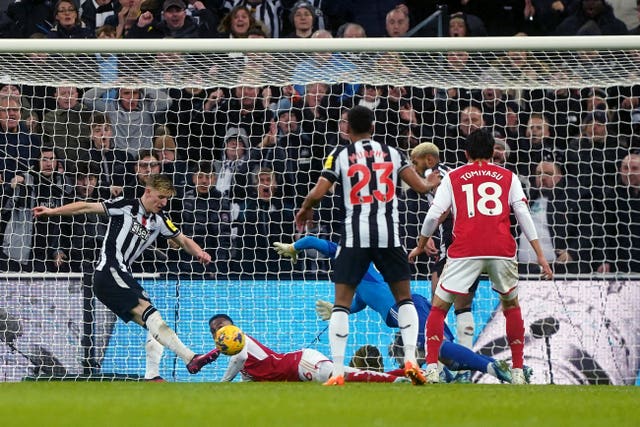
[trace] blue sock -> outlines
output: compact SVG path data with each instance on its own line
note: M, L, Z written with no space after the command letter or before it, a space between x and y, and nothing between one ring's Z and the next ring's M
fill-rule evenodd
M452 361L452 364L447 365L449 369L457 371L460 370L472 370L486 373L487 369L487 365L495 361L495 359L482 355L476 353L466 347L445 340L442 345L440 351L440 357Z

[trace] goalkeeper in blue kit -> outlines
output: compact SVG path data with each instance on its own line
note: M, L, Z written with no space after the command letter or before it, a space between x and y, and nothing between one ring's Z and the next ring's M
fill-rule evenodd
M397 306L390 290L379 271L371 264L361 281L356 288L354 300L350 309L351 313L359 312L368 306L379 313L386 325L392 328L398 328L397 315ZM440 348L439 359L449 370L474 370L489 374L505 382L511 382L511 373L507 363L476 353L464 346L454 343L454 337L446 324L444 334L445 340ZM274 243L275 250L282 256L290 258L295 264L299 252L308 249L315 249L323 255L333 259L339 246L333 242L311 236L306 236L292 244L282 243ZM413 293L412 298L418 314L420 328L418 336L417 349L424 349L425 343L425 323L431 309L431 304L425 297L419 294ZM331 315L332 304L318 299L316 303L316 311L323 320L328 320ZM530 369L524 369L528 380L531 374Z

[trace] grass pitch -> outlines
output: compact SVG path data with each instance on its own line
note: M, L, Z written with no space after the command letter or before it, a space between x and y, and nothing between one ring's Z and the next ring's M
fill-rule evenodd
M5 427L45 425L49 427L60 426L208 426L355 426L362 427L385 426L581 426L623 427L640 425L640 387L592 386L524 386L468 384L464 385L445 384L414 387L408 384L348 384L343 387L323 387L315 383L147 383L123 382L102 383L90 382L28 382L0 384L0 424Z

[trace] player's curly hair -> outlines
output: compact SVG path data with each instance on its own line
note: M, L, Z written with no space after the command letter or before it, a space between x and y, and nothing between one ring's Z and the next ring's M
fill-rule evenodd
M208 323L210 324L213 321L219 318L222 318L229 321L232 324L234 324L233 320L227 314L221 313L219 313L214 315L209 319Z
M384 370L383 362L381 354L378 348L372 345L364 345L357 350L349 363L349 366L354 368L363 369L379 372L383 372Z

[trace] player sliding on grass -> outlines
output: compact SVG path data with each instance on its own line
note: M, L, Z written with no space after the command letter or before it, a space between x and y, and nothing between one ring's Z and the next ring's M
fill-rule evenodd
M277 353L252 337L245 333L245 346L238 354L231 356L228 367L221 381L232 381L240 372L244 381L269 382L283 381L296 382L315 381L323 383L327 381L333 373L335 367L333 362L323 354L313 349L306 349L285 353ZM345 367L345 382L405 382L410 381L404 377L404 371L400 370L394 371L395 375L391 373L384 373ZM225 314L216 314L209 319L209 326L211 334L214 339L217 331L224 326L233 324L232 318Z
M54 208L39 206L33 209L35 217L68 216L87 214L106 214L110 218L100 257L93 276L93 289L97 298L126 323L132 320L148 330L150 334L145 347L147 352L147 372L158 373L149 379L163 381L159 376L159 365L164 346L170 348L183 360L189 372L194 374L200 371L202 367L214 361L219 355L217 348L205 354L196 354L184 345L173 330L165 323L157 309L152 305L148 295L131 273L130 266L148 246L152 244L160 234L185 250L205 265L211 261L210 255L191 239L182 234L179 230L162 211L168 201L175 193L171 178L165 175L150 175L144 193L140 199L118 199L105 201L100 203L76 202Z
M397 312L398 307L390 290L380 273L371 263L366 273L356 288L354 300L350 308L350 313L359 312L368 306L377 312L385 323L392 328L398 328ZM506 363L474 352L466 347L453 342L454 336L445 324L444 340L440 352L440 361L448 368L455 371L466 370L474 370L489 374L504 382L511 382L511 373ZM338 245L330 241L310 236L305 236L293 244L279 243L274 243L277 252L282 256L289 257L295 262L299 252L308 249L314 249L325 256L334 259ZM412 293L412 298L418 314L420 328L417 343L418 348L424 349L425 343L424 327L432 306L427 299L420 294ZM323 320L329 320L333 304L319 299L316 303L316 311ZM531 374L531 370L527 368L527 379Z
M466 140L466 155L469 163L450 172L443 180L424 221L417 246L409 254L410 260L424 252L428 239L436 229L444 213L451 209L454 239L448 251L448 259L434 295L426 326L427 368L425 374L429 382L438 382L438 358L443 341L445 317L456 296L467 294L475 279L484 271L488 274L494 290L499 293L506 324L506 338L512 354L512 383L523 384L527 381L523 368L523 353L525 337L524 324L518 299L518 277L516 257L516 243L511 233L510 214L512 210L536 254L538 263L542 269L544 278L551 279L553 274L543 253L521 184L513 172L491 163L495 141L492 135L484 128L471 133Z

